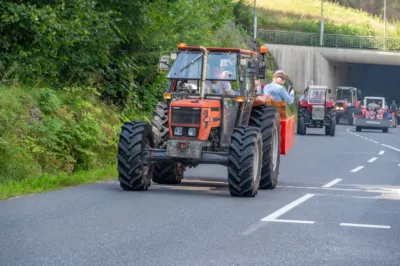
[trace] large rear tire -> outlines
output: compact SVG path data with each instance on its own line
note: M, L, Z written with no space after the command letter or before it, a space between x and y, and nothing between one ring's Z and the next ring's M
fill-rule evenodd
M152 122L152 129L156 148L166 149L167 140L169 139L168 114L168 106L166 102L161 102L156 105ZM159 184L180 184L182 179L184 175L185 167L182 163L178 162L166 162L160 161L155 163L152 180Z
M128 122L123 125L118 146L118 178L121 188L125 190L136 191L140 191L147 190L151 183L151 177L154 169L154 165L150 163L146 164L144 161L143 153L143 149L148 148L154 148L154 141L150 125L145 122Z
M278 110L274 107L270 107L263 105L252 108L253 109L250 117L249 126L260 128L263 140L263 152L262 169L259 189L275 189L277 182L279 173L280 159L280 148L281 138L280 115Z
M260 129L253 127L236 127L231 137L231 143L229 148L228 165L228 185L231 196L244 197L253 197L257 194L260 183L262 159L262 137Z

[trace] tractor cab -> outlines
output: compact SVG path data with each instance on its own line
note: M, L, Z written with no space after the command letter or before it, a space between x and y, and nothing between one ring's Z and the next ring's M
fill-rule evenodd
M298 110L298 123L297 130L298 134L302 135L306 134L306 128L320 128L325 127L325 134L327 135L334 136L335 132L336 120L336 113L334 107L335 106L334 101L328 98L328 92L331 90L326 86L316 86L312 85L307 88L307 96L299 101ZM334 119L335 121L331 120Z
M360 102L357 97L361 95L361 91L354 87L346 87L340 86L336 88L335 104L336 108L336 123L339 124L341 118L344 118L348 119L348 124L352 126L354 122L353 115L360 106Z
M169 85L163 99L170 103L170 139L209 141L212 146L205 149L228 149L230 142L230 136L235 126L248 118L255 98L255 80L259 78L265 78L265 66L265 55L262 50L260 54L253 51L233 48L206 48L181 44L177 52L170 55L170 59L174 59L171 68L163 68L168 71L166 76L169 80Z

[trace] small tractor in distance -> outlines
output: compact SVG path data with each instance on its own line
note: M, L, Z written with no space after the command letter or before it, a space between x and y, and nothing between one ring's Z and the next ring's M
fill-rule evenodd
M260 47L260 53L236 48L208 48L201 46L187 46L181 42L176 52L161 56L159 63L159 70L168 72L169 85L164 96L164 100L156 105L151 125L146 122L136 121L124 123L120 136L118 154L118 168L120 185L123 190L138 191L147 190L152 181L161 184L179 184L183 178L186 167L195 167L201 164L217 164L227 166L228 186L231 195L241 197L254 197L260 189L274 189L277 183L280 161L280 154L287 154L294 142L294 116L282 119L286 109L266 105L266 100L257 105L255 79L265 78L265 55L267 51L265 46ZM282 106L281 101L274 105Z
M348 125L354 125L354 120L353 115L360 106L360 100L358 100L358 95L360 97L361 91L354 87L344 87L340 86L336 88L335 107L336 105L336 124L339 124L341 118L348 118Z
M335 135L336 121L336 117L335 104L333 100L328 100L327 98L328 86L313 86L308 86L307 92L307 96L299 101L298 108L298 116L297 133L300 135L306 135L306 128L320 128L325 127L325 135L333 136Z

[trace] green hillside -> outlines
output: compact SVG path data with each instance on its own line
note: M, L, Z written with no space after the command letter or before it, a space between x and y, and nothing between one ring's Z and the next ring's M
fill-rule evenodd
M276 0L257 0L257 7L258 27L263 29L292 31L313 32L319 32L319 27L321 0L288 0L284 1ZM325 32L333 34L342 34L372 36L383 36L383 20L364 11L358 10L340 5L335 3L324 1L324 10ZM238 1L249 5L246 11L241 11L240 21L245 24L251 26L252 24L252 12L251 7L255 1ZM399 24L387 23L387 37L398 37L400 32Z

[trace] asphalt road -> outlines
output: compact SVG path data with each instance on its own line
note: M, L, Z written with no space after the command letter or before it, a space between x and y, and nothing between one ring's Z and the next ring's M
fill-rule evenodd
M116 181L105 182L36 195L0 201L0 265L91 265L259 265L400 265L400 129L391 129L388 134L377 132L356 132L347 126L338 126L335 137L324 136L321 129L308 130L308 136L296 136L295 144L289 155L281 156L281 169L278 187L274 190L260 191L255 198L235 198L230 196L226 184L226 168L217 166L204 166L187 171L185 181L179 186L162 186L153 184L148 192L126 192L121 190Z

